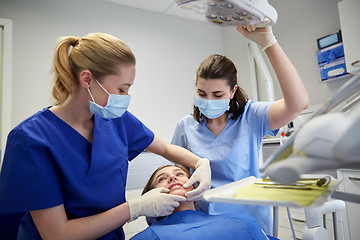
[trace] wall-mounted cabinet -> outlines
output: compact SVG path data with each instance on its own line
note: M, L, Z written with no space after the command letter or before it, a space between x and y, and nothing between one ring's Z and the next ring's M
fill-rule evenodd
M338 5L340 22L343 40L345 56L346 66L348 73L360 73L360 46L359 42L360 36L360 17L359 19L360 1L358 0L344 0L338 3Z

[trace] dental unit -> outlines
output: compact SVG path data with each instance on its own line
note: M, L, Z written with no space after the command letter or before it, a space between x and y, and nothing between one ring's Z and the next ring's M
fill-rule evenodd
M312 116L310 120L281 146L267 159L263 169L259 170L263 173L263 177L268 177L277 182L289 184L299 180L301 174L312 172L342 168L360 169L360 140L359 136L360 132L360 99L359 95L360 91L360 75L355 75L347 82L316 112ZM344 106L347 101L349 103Z

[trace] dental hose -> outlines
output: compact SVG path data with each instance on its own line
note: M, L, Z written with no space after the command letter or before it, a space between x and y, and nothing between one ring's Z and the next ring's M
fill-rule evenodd
M287 208L287 213L288 217L291 230L292 231L293 239L296 240L296 236L293 225L290 213L290 210L288 206Z

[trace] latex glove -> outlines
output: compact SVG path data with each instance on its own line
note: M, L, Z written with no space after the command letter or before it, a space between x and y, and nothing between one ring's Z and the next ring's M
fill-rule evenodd
M136 219L140 216L156 217L163 216L167 216L171 214L173 210L181 204L178 202L186 201L186 197L176 195L168 194L169 190L163 187L154 189L146 193L140 197L132 200L129 200L128 203L130 211L130 222Z
M273 34L272 29L270 26L260 28L256 28L256 26L254 25L248 25L244 26L237 26L237 30L244 36L250 40L253 41L259 45L262 49L264 52L266 46L269 45L268 47L277 42Z
M205 190L210 189L211 185L211 172L209 160L205 158L202 158L196 163L195 170L191 177L190 178L182 187L187 188L194 184L194 183L199 182L199 186L195 189L191 191L186 193L187 201L196 201L202 199Z

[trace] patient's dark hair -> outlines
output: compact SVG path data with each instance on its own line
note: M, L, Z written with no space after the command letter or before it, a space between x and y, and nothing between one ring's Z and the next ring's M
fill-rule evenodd
M177 167L184 171L187 175L188 178L192 177L191 176L191 174L187 168L181 165L177 164L173 165L165 165L160 167L154 171L147 183L142 192L142 195L151 190L154 188L154 180L156 173L163 169L167 167Z

